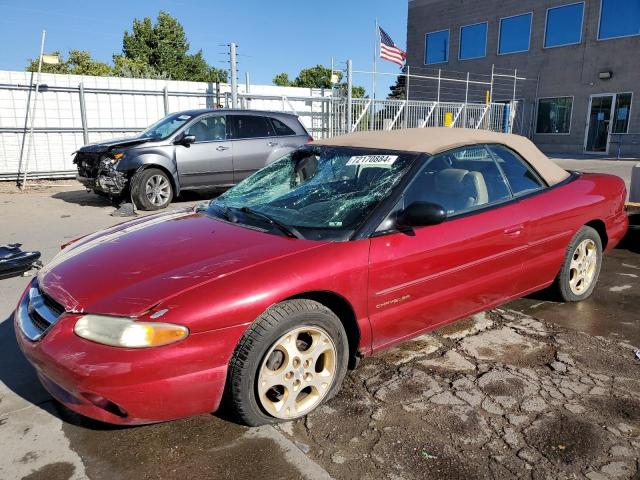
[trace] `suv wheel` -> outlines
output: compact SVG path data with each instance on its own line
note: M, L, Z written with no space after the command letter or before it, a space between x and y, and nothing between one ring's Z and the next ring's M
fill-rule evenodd
M173 191L171 183L165 172L156 168L148 168L137 174L133 177L131 189L133 199L138 207L144 210L158 210L164 208L170 204L173 197Z
M237 346L229 366L227 393L231 406L243 422L252 426L291 420L301 417L312 411L333 396L339 389L346 373L348 360L348 345L346 333L341 322L332 311L317 302L305 299L297 299L282 302L270 308L255 321L245 333Z

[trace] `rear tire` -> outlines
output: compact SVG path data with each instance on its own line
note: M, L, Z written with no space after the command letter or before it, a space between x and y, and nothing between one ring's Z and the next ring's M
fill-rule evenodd
M597 283L602 263L602 241L596 230L588 226L583 226L574 236L567 248L564 262L554 284L554 288L562 300L566 302L577 302L587 299L592 293Z
M171 202L173 198L173 190L171 182L167 174L162 170L155 168L148 168L137 173L132 177L131 184L131 192L132 198L138 208L151 211L166 208Z
M271 307L252 324L238 343L229 365L227 384L227 401L242 422L250 426L255 426L291 420L306 415L331 398L339 389L346 373L348 361L348 342L345 330L339 319L330 309L315 301L304 299L296 299L282 302Z

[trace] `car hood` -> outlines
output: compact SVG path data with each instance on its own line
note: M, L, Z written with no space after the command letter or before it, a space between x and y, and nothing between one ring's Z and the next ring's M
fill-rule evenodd
M140 144L152 141L152 138L123 138L121 139L114 139L98 143L90 144L84 146L78 150L78 152L85 153L104 153L114 148L123 147L131 147Z
M37 274L40 288L68 311L130 316L139 316L162 301L188 290L245 269L301 251L318 247L326 243L278 236L221 221L191 210L156 215L137 220L85 237L65 248Z

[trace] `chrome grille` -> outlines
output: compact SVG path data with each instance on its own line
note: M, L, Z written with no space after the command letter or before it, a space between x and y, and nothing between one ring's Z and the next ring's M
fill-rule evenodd
M57 322L59 318L64 312L63 307L41 292L36 282L34 281L18 307L16 314L21 330L26 337L33 341L39 340Z

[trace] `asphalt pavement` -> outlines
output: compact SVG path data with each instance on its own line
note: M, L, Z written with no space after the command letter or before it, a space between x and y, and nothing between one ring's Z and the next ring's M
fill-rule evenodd
M0 479L23 478L61 480L71 479L222 478L473 478L631 478L639 472L640 444L640 362L634 358L635 348L640 347L640 239L631 237L605 258L600 281L592 299L579 304L561 304L543 292L459 322L367 360L347 376L342 393L308 418L274 427L245 428L224 412L156 425L128 428L114 427L87 420L61 407L44 391L16 346L10 314L29 278L0 279L0 320L0 358ZM115 209L104 199L87 193L72 181L18 193L8 186L0 190L0 243L24 243L24 248L40 250L46 263L68 240L123 221L109 214ZM190 206L206 199L194 196L175 203L172 208Z

